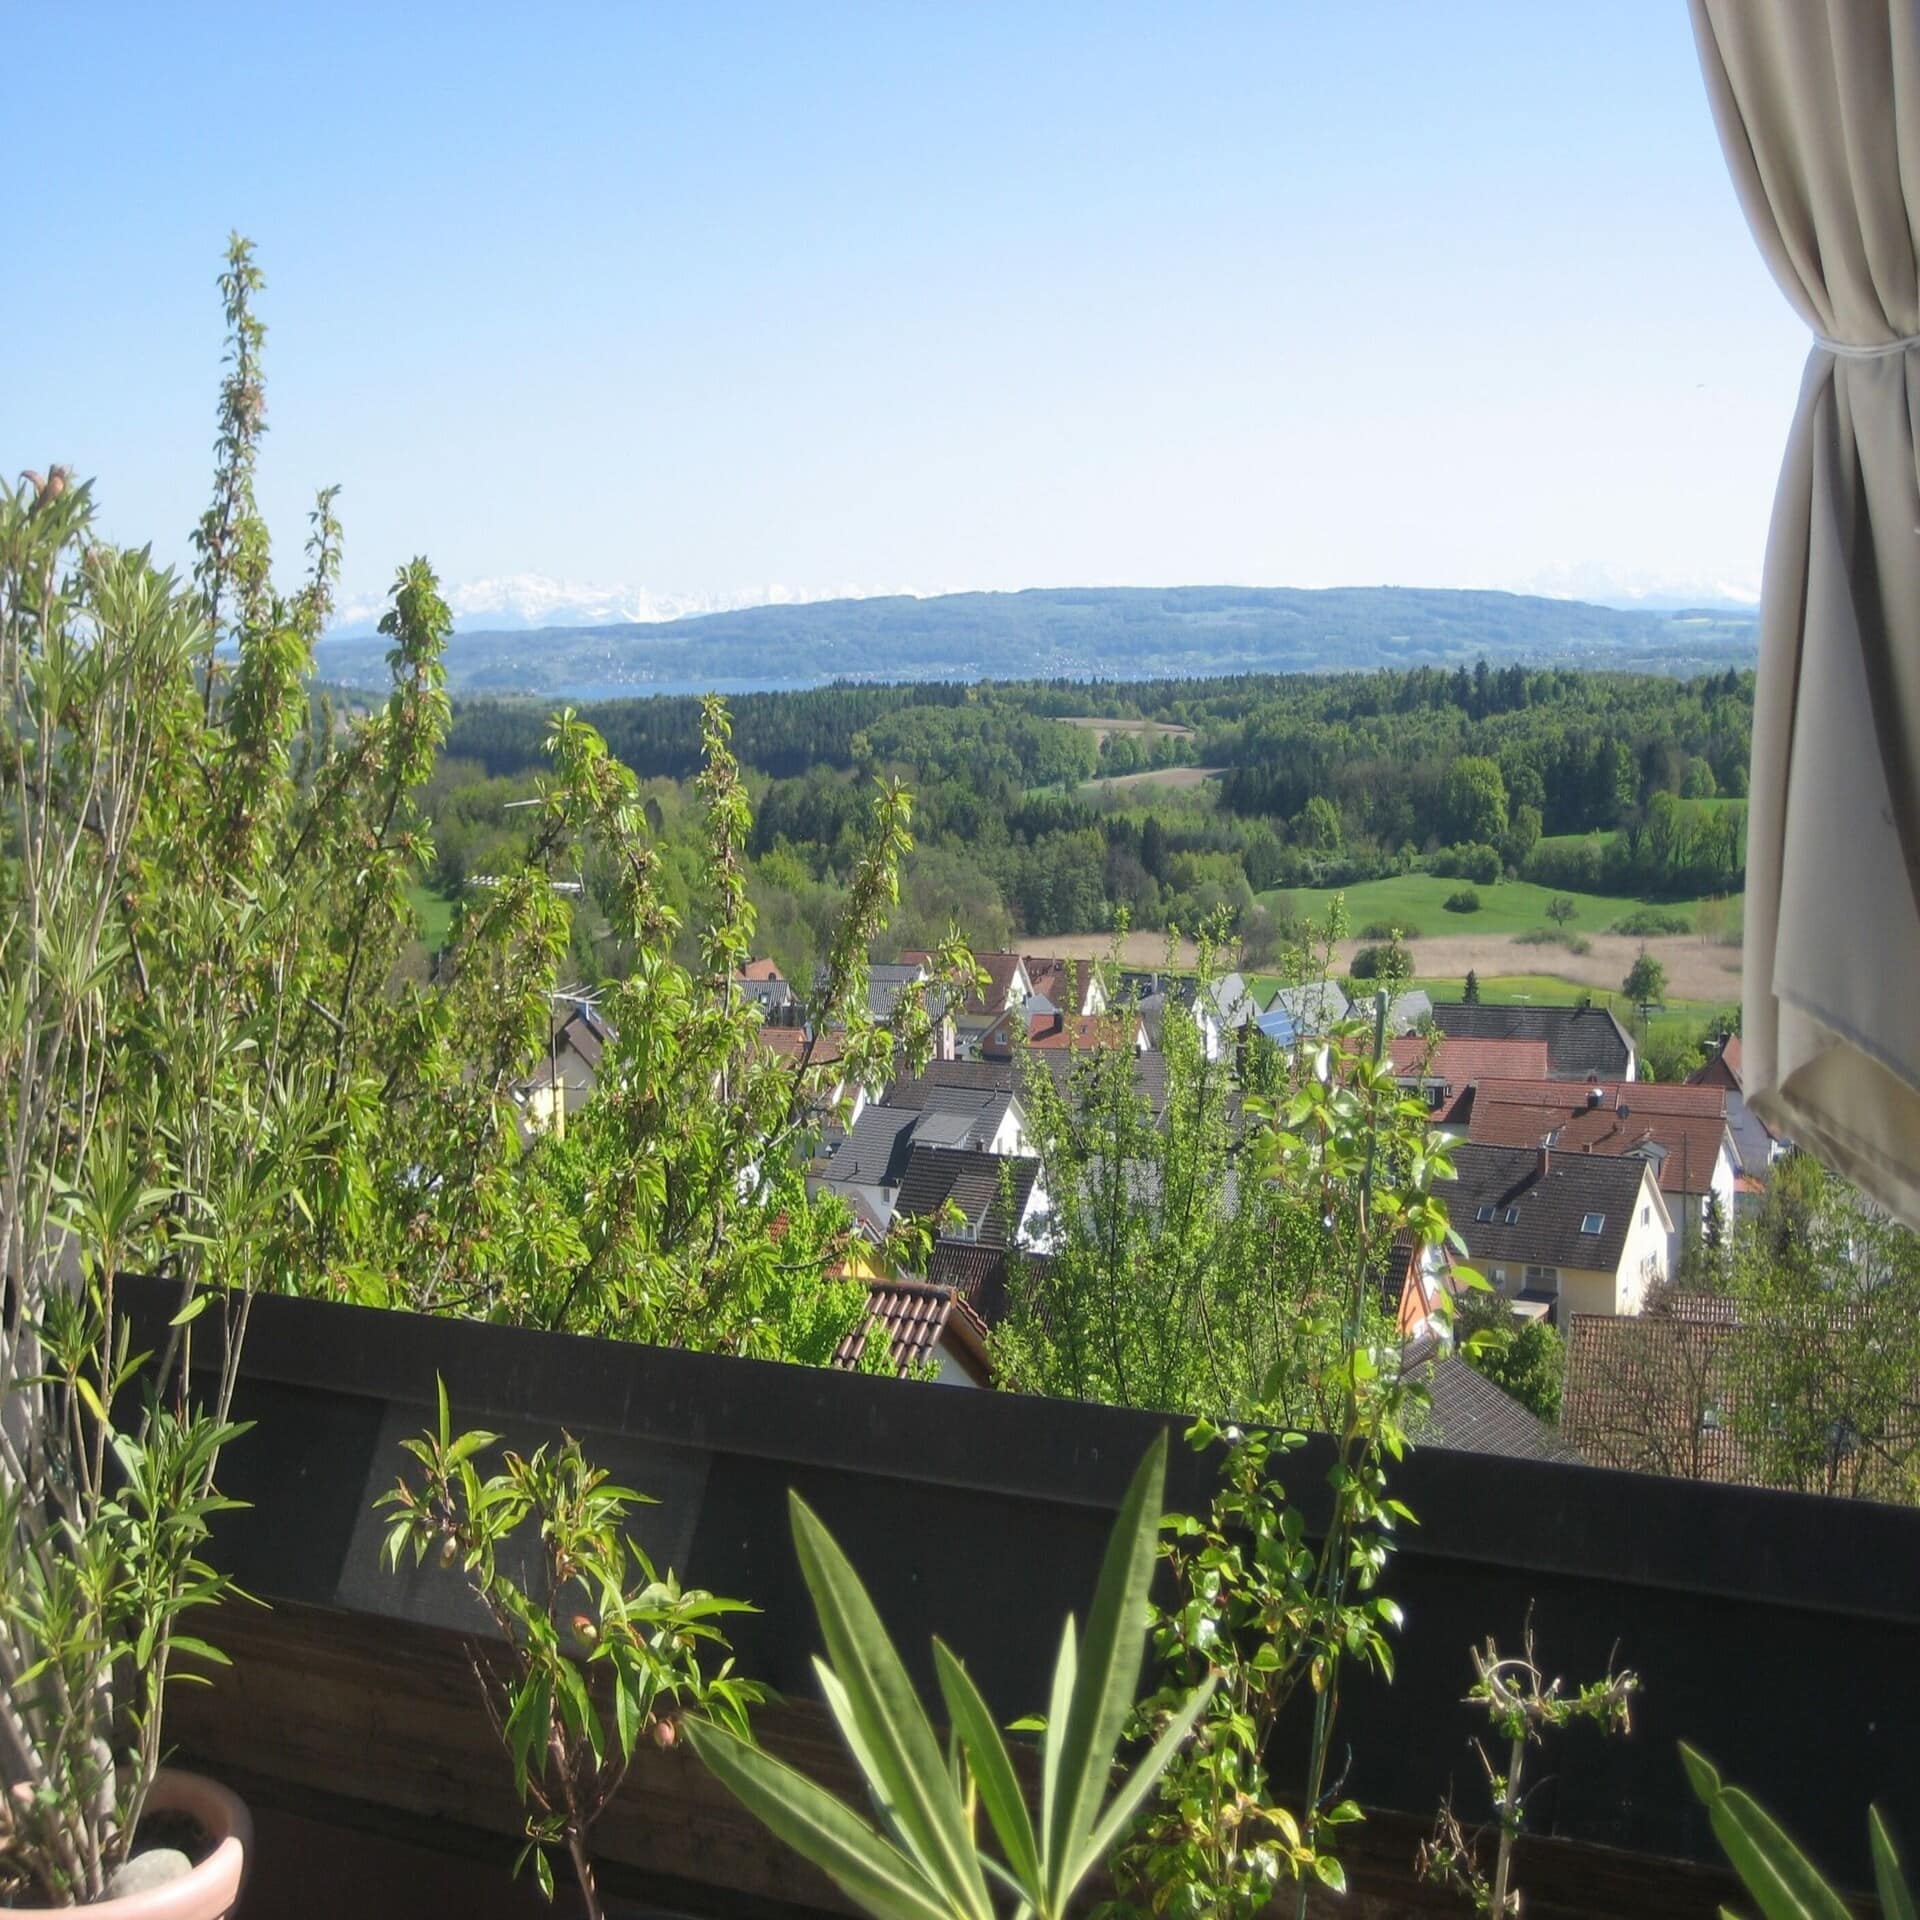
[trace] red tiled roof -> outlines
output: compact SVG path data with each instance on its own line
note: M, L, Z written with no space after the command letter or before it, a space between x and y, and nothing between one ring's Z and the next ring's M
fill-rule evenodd
M754 1033L754 1043L765 1051L793 1061L797 1064L806 1053L807 1035L804 1027L762 1024ZM839 1059L841 1050L838 1040L831 1035L823 1037L813 1050L811 1064L818 1066L832 1063Z
M976 989L969 994L962 1011L973 1014L1001 1011L1006 1008L1016 972L1022 965L1021 956L1011 952L984 952L973 955L976 966L986 972L989 982L984 990ZM900 956L901 963L933 968L939 957L928 950L906 950Z
M1711 1189L1717 1160L1726 1140L1726 1122L1716 1115L1657 1113L1633 1107L1625 1114L1610 1106L1547 1106L1488 1100L1483 1086L1473 1104L1468 1137L1476 1145L1537 1148L1550 1134L1555 1154L1629 1155L1651 1146L1663 1150L1656 1169L1659 1186L1665 1193L1704 1194Z
M773 960L769 958L748 960L741 970L741 978L750 981L778 981L783 978Z
M864 1350L868 1328L877 1320L887 1333L896 1371L904 1376L936 1360L945 1337L952 1343L958 1363L982 1385L990 1384L991 1372L986 1353L984 1324L952 1287L908 1280L870 1281L867 1314L860 1327L845 1337L834 1355L835 1366L855 1370Z
M1503 1102L1574 1109L1591 1103L1591 1094L1597 1090L1604 1104L1612 1108L1624 1101L1631 1111L1721 1117L1725 1112L1725 1092L1719 1086L1594 1079L1578 1082L1562 1080L1485 1077L1478 1083L1478 1102Z
M1729 1035L1705 1064L1688 1076L1689 1084L1701 1086L1717 1086L1734 1091L1743 1091L1743 1078L1741 1041L1739 1035Z
M1414 1033L1395 1037L1390 1042L1392 1068L1396 1076L1442 1082L1451 1087L1497 1075L1544 1079L1548 1069L1548 1043L1543 1039L1473 1039Z
M1129 1037L1127 1017L1117 1013L1090 1015L1064 1013L1052 1015L1042 1014L1028 1016L1028 1045L1036 1050L1073 1049L1084 1051L1102 1047L1138 1045L1137 1016L1132 1016L1136 1031ZM1017 1013L1010 1013L986 1035L981 1046L984 1058L1011 1058L1013 1023L1022 1017Z

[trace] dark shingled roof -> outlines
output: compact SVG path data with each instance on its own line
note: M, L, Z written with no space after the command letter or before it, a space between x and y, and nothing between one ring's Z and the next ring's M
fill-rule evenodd
M867 1314L860 1327L845 1337L834 1355L834 1365L850 1370L859 1367L869 1326L878 1320L889 1337L895 1370L905 1376L936 1361L944 1336L948 1336L959 1364L982 1386L990 1384L991 1372L986 1353L984 1325L951 1288L918 1281L897 1280L870 1282Z
M1431 1406L1418 1416L1414 1435L1420 1444L1503 1457L1577 1463L1582 1456L1560 1433L1454 1353L1445 1353L1418 1360L1410 1371L1428 1387Z
M880 1186L897 1186L904 1176L912 1148L912 1136L919 1115L916 1111L870 1105L862 1111L845 1140L822 1169L823 1176L835 1182Z
M1006 1246L1017 1229L1039 1173L1038 1161L1029 1157L998 1156L971 1149L946 1149L915 1146L895 1200L896 1214L907 1217L932 1215L949 1199L963 1211L976 1242L988 1246ZM1003 1168L1011 1179L1011 1208L1001 1205Z
M1548 1075L1555 1079L1582 1079L1595 1074L1605 1078L1625 1078L1634 1060L1633 1041L1615 1016L1607 1009L1442 1002L1433 1006L1433 1023L1449 1038L1545 1040L1548 1048Z
M1446 1204L1451 1224L1466 1242L1474 1264L1500 1261L1609 1271L1617 1269L1649 1166L1639 1157L1554 1152L1543 1178L1538 1149L1460 1144L1451 1151L1456 1180L1437 1184L1436 1195ZM1582 1222L1589 1215L1601 1216L1598 1232L1582 1232ZM1493 1217L1482 1221L1477 1214L1489 1208Z
M1004 1320L1008 1309L1008 1278L1009 1260L1008 1249L943 1238L937 1240L929 1263L928 1278L932 1283L951 1287L990 1329ZM1027 1274L1036 1281L1043 1277L1050 1264L1050 1256L1028 1252L1022 1256Z

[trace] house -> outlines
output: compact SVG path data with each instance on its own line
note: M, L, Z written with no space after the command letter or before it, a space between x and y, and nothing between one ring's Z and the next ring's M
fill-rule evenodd
M1321 980L1277 988L1254 1023L1260 1032L1286 1051L1303 1039L1318 1038L1349 1017L1353 1005L1342 988L1333 980Z
M1774 1161L1787 1150L1787 1145L1746 1102L1739 1034L1725 1035L1704 1064L1688 1076L1688 1085L1719 1087L1725 1098L1727 1120L1732 1133L1742 1173L1763 1184Z
M867 1315L859 1328L847 1335L834 1355L834 1366L847 1370L859 1370L871 1328L878 1323L889 1341L895 1373L903 1377L923 1375L930 1369L934 1384L981 1388L992 1385L984 1324L953 1288L916 1280L897 1279L870 1281Z
M1417 1444L1499 1457L1578 1464L1582 1457L1567 1437L1435 1339L1419 1343L1402 1362L1405 1374L1427 1388L1428 1404L1413 1417L1411 1429Z
M1432 1023L1434 1014L1433 1002L1425 989L1407 989L1392 998L1388 1009L1386 1029L1390 1035L1402 1035L1422 1030Z
M1753 1484L1775 1484L1781 1462L1769 1460L1768 1440L1784 1404L1806 1409L1808 1352L1842 1365L1831 1344L1859 1338L1871 1304L1858 1300L1785 1307L1756 1322L1728 1296L1669 1290L1636 1319L1624 1323L1575 1314L1569 1332L1563 1428L1585 1457L1599 1465L1694 1479ZM1849 1414L1833 1420L1825 1444L1829 1491L1904 1501L1911 1499L1911 1462L1920 1439L1920 1381L1888 1381L1888 1397L1871 1396L1868 1432L1856 1432Z
M894 1200L895 1216L927 1219L950 1203L960 1211L959 1223L942 1227L944 1237L992 1247L1031 1243L1037 1219L1045 1218L1046 1200L1039 1178L1039 1161L1028 1156L1000 1156L969 1148L946 1149L917 1143L912 1149Z
M1562 1325L1572 1313L1638 1314L1652 1291L1666 1282L1672 1220L1651 1162L1643 1158L1466 1143L1452 1149L1455 1179L1436 1186L1455 1232L1466 1242L1468 1262L1505 1297Z
M1026 1027L1026 1046L1036 1051L1085 1052L1108 1047L1124 1047L1138 1054L1149 1050L1148 1032L1141 1016L1128 1008L1100 1014L1068 1014L1048 1007L1045 1011L1026 1011L1005 1013L983 1036L980 1051L983 1062L1012 1061L1018 1048L1021 1023Z
M977 1057L981 1039L1003 1014L1024 1007L1034 991L1021 955L1009 952L976 953L975 964L986 976L985 986L976 985L961 1005L952 1010L957 1053ZM930 971L937 957L926 950L909 950L900 955L900 965Z
M1138 1000L1137 1009L1154 1050L1164 1050L1165 1021L1170 1010L1188 1012L1200 1033L1203 1058L1211 1062L1221 1058L1224 1045L1224 1033L1215 1007L1210 998L1198 996L1193 982L1176 980L1170 985L1150 993Z
M1435 1114L1435 1123L1452 1131L1458 1123L1475 1082L1488 1077L1544 1078L1548 1062L1548 1045L1543 1039L1499 1039L1455 1038L1437 1032L1396 1035L1388 1042L1388 1053L1395 1081L1409 1092L1419 1091Z
M858 1222L874 1237L883 1236L891 1224L897 1194L910 1160L914 1134L920 1115L912 1110L869 1105L858 1115L834 1149L815 1160L809 1171L809 1192L835 1194L850 1205Z
M1041 997L1060 1010L1081 1015L1099 1015L1107 1010L1109 1001L1096 964L1087 960L1025 954L1022 958L1033 995Z
M1738 1375L1732 1343L1740 1330L1736 1303L1723 1296L1668 1291L1633 1319L1576 1313L1567 1328L1568 1362L1562 1409L1562 1429L1585 1458L1600 1466L1696 1479L1739 1481L1749 1477L1747 1462L1729 1421Z
M934 1062L921 1074L897 1079L883 1093L882 1106L891 1110L907 1110L921 1114L921 1129L915 1136L924 1144L963 1146L1003 1156L1026 1152L1027 1142L1024 1113L1010 1073L960 1080L957 1073L991 1066L988 1062Z
M524 1126L531 1132L553 1131L564 1136L566 1117L581 1110L591 1095L604 1051L615 1035L588 997L556 997L547 1052L513 1092L524 1114Z
M1668 1272L1677 1273L1684 1248L1709 1224L1716 1204L1723 1227L1735 1220L1739 1166L1720 1088L1592 1081L1581 1087L1562 1082L1486 1079L1470 1089L1466 1136L1476 1144L1518 1147L1549 1145L1555 1152L1636 1155L1650 1160L1675 1222L1668 1253Z
M1548 1048L1547 1078L1585 1080L1590 1076L1631 1081L1637 1077L1636 1050L1632 1038L1611 1011L1598 1007L1533 1006L1443 1002L1432 1005L1432 1024L1448 1038L1486 1040L1544 1040Z
M734 989L744 998L759 1006L767 1019L797 1012L801 1003L791 984L783 977L770 959L749 960L734 978Z
M1205 991L1212 1001L1215 1014L1224 1033L1237 1034L1257 1020L1260 1010L1243 976L1237 971L1230 971L1206 983Z

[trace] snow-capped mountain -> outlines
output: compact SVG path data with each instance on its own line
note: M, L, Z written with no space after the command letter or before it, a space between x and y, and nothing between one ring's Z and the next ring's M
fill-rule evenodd
M608 587L560 580L534 572L462 583L443 589L458 630L509 631L635 623L653 624L691 616L765 606L806 604L831 599L856 599L902 594L916 597L913 589L843 585L814 590L791 588L778 584L713 593L661 593L624 585ZM338 638L372 635L386 606L385 598L365 597L343 602L329 631Z

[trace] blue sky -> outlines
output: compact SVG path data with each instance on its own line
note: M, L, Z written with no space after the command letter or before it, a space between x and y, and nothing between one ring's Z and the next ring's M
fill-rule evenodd
M1594 7L1449 5L686 7L99 6L14 10L0 73L0 121L21 134L0 274L12 348L0 405L0 460L11 469L59 458L98 478L109 530L176 556L206 494L220 335L213 281L228 228L252 234L268 277L270 416L263 497L290 563L313 487L342 482L349 598L377 598L401 559L425 551L453 585L531 577L664 599L1092 583L1433 584L1597 592L1750 593L1806 340L1760 263L1724 175L1677 0Z

